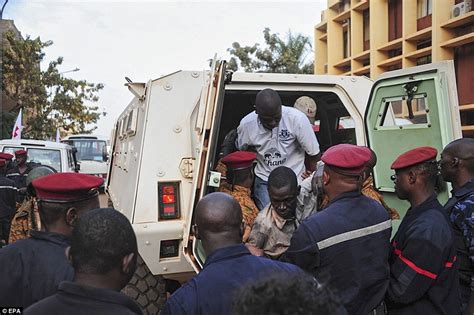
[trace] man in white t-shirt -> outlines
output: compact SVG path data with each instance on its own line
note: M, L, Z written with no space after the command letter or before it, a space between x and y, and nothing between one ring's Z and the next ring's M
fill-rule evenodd
M270 201L267 188L268 177L272 170L280 166L285 166L292 169L300 180L315 170L319 155L319 145L310 123L305 114L292 107L282 106L281 100L277 92L271 89L265 89L257 93L255 111L250 113L242 119L237 130L238 135L236 145L239 150L255 150L257 154L257 165L255 169L254 197L258 208L262 210ZM305 156L307 160L308 168L305 172Z

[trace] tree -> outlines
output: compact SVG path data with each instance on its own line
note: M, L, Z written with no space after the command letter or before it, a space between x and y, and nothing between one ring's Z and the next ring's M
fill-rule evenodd
M4 115L5 129L12 128L13 124L11 117L15 117L19 109L23 108L23 120L25 127L22 134L25 138L42 139L54 137L57 127L68 133L89 133L98 127L88 128L88 125L96 123L100 117L98 107L90 104L98 101L98 92L103 88L103 84L90 83L84 80L75 80L62 76L58 69L63 61L62 56L50 62L45 71L41 70L40 65L45 56L43 49L51 45L51 41L42 42L40 38L32 39L28 36L24 39L18 38L13 32L9 31L3 35L3 68L2 87L7 97L14 101L16 105L10 114Z
M312 53L312 47L310 37L300 34L295 34L289 31L285 40L281 39L277 33L270 34L270 28L265 28L263 32L266 46L262 47L257 43L252 46L241 46L238 42L234 42L228 50L232 56L229 61L227 67L232 70L236 71L240 68L247 72L262 72L281 73L310 74L314 73L313 62L306 62L308 54Z

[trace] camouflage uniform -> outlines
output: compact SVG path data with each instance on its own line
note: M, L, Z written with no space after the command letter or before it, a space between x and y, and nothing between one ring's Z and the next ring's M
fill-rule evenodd
M259 212L254 202L251 197L251 189L247 188L237 185L232 186L226 182L222 182L220 188L219 186L219 191L232 195L239 203L242 209L243 219L245 223L245 229L243 238L243 242L246 242L248 239L254 222Z
M457 255L457 259L459 262L459 271L461 298L463 310L467 306L471 293L474 292L474 180L472 180L460 188L452 191L452 196L448 201L445 207L448 213L454 231Z
M29 238L29 234L31 231L40 230L41 228L38 206L35 198L26 198L23 203L18 206L15 214L12 220L10 232L9 237L9 243L13 243L19 240Z

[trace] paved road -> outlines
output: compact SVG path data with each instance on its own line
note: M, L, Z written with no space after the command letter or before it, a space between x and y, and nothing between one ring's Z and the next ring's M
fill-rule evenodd
M99 196L99 199L101 208L106 208L107 206L108 197L107 194L103 193L102 192Z

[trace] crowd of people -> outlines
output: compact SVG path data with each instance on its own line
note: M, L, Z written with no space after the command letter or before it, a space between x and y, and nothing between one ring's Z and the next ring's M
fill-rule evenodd
M201 242L206 258L202 271L169 296L161 314L474 314L474 222L474 139L458 139L447 145L440 154L435 148L427 146L414 148L396 157L391 165L396 196L411 205L392 238L392 220L400 218L397 210L388 206L373 185L372 170L377 162L376 153L366 147L349 144L334 145L321 154L316 136L308 114L315 115L315 108L307 98L296 108L283 106L278 93L267 88L257 94L255 111L243 118L237 130L226 137L217 168L224 177L218 192L207 193L195 206L192 235ZM115 209L99 209L98 188L103 182L101 178L76 173L62 173L43 176L31 181L31 193L36 201L41 229L30 231L28 238L11 243L0 250L0 306L26 307L25 314L142 314L138 304L120 292L134 274L138 256L137 241L130 222ZM11 217L17 195L20 188L9 177L2 176L0 215ZM443 207L437 199L440 176L452 185L451 197ZM7 174L6 165L12 162L0 155L0 172Z

